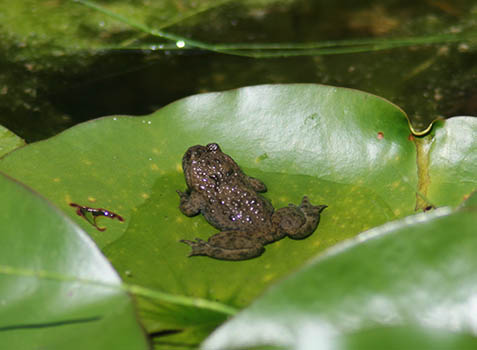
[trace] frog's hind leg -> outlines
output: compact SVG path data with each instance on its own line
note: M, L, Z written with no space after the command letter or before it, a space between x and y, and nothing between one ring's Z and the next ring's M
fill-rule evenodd
M195 256L202 255L223 260L244 260L260 256L264 251L263 243L250 236L250 233L239 231L223 231L209 238L207 242L197 237L195 241L187 240L181 240L181 242L189 245L192 249L189 256Z
M283 233L294 239L302 239L307 237L314 232L320 220L320 214L328 205L321 205L315 206L311 204L306 196L305 196L299 206L291 204L287 207L278 209L272 216L272 223Z

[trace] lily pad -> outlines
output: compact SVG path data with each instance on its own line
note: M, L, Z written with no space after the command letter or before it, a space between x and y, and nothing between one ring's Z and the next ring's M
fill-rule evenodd
M0 157L1 157L13 150L24 145L25 145L25 141L15 134L6 128L0 125Z
M61 348L76 349L148 349L147 342L143 332L136 319L131 298L121 288L121 281L116 273L88 236L71 221L46 201L23 186L0 174L0 220L2 224L0 232L0 342L5 349Z
M445 122L440 121L435 124L433 132L430 136L429 153L429 175L428 173L429 188L428 195L434 205L441 206L462 201L467 198L469 194L468 189L477 189L477 118L461 118L451 118Z
M419 137L412 136L405 113L395 105L379 97L354 90L309 84L255 86L225 92L196 95L177 101L146 117L107 117L76 126L50 139L30 145L11 153L0 161L0 169L27 184L51 200L87 231L106 254L125 281L170 293L214 300L239 308L248 304L270 284L300 267L307 260L323 250L372 227L415 213L415 209L425 208L431 203L455 206L475 188L475 182L464 182L455 187L445 187L429 179L432 155L427 144L446 144L440 133ZM217 141L224 151L235 159L248 175L260 178L270 190L265 194L277 208L298 202L306 194L313 204L328 204L317 231L307 239L299 241L286 239L268 246L260 258L238 262L219 261L204 257L186 258L190 248L178 241L182 239L206 238L217 232L200 217L190 218L183 216L178 209L179 199L175 190L185 188L180 159L189 146ZM166 306L147 304L147 314L142 314L149 330L191 329L191 321L183 322ZM96 223L106 231L100 231L77 213L70 203L113 211L124 218L124 222L99 216ZM436 163L443 166L436 173L458 168L464 175L475 165L473 155L463 153L458 156L459 162L454 164L455 154ZM473 117L456 118L465 128L448 128L453 122L448 121L440 127L449 135L475 133L477 122ZM454 170L456 184L461 181L460 172ZM195 327L202 327L196 318Z
M474 307L477 285L475 252L477 245L475 227L477 223L476 204L466 206L453 212L448 208L442 208L430 213L418 214L371 230L346 243L335 246L308 266L268 291L251 306L214 332L203 344L203 349L241 349L267 345L297 349L308 349L307 344L322 345L327 349L364 349L383 348L383 344L408 344L402 348L418 349L420 344L428 344L423 348L442 349L471 348L477 344L476 332L477 324Z

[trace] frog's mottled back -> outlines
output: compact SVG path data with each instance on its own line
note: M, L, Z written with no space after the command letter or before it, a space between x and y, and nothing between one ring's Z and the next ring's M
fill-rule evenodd
M256 189L233 159L222 152L218 144L212 143L205 146L198 145L190 147L184 155L182 163L188 189L191 193L195 191L200 202L200 211L209 223L220 229L238 229L242 230L263 229L269 229L270 218L273 212L273 208L270 202L258 194ZM263 190L267 189L263 185Z

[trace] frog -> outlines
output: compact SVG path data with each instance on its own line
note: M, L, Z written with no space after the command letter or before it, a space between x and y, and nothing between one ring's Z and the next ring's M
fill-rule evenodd
M188 148L182 159L182 167L187 187L185 191L177 190L180 200L179 208L182 213L190 218L201 213L208 223L220 231L212 236L206 241L197 237L193 240L183 239L179 241L191 247L190 256L205 256L216 259L234 261L251 259L260 256L265 250L264 246L282 239L288 236L293 239L303 239L311 235L316 229L320 220L320 214L328 205L313 205L305 195L299 205L290 204L286 207L275 210L271 201L260 194L267 191L266 185L259 179L246 175L232 158L223 152L217 143L210 143L205 146L197 145Z

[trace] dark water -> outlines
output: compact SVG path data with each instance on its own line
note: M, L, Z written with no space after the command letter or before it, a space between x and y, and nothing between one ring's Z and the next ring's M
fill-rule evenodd
M150 51L146 50L84 51L59 57L52 55L29 63L12 61L7 53L0 53L0 123L30 141L46 138L79 122L111 114L141 115L150 113L163 106L180 98L201 92L226 90L243 86L270 83L316 83L355 88L379 95L401 106L408 114L417 128L422 128L438 116L477 115L477 46L475 42L401 48L382 51L334 55L255 59L197 50ZM381 37L408 37L469 30L477 20L477 5L472 1L360 1L285 1L259 6L248 6L231 1L223 5L168 28L169 32L213 43L239 43L302 42ZM145 36L138 44L158 42L156 38Z

